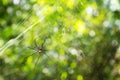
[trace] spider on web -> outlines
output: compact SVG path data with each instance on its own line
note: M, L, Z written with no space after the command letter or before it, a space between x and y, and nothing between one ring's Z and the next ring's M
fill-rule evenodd
M36 51L34 53L24 58L24 62L26 62L27 58L35 54L36 53L40 54L38 55L45 54L48 58L48 55L44 53L48 50L45 49L45 44L47 37L45 38L44 39L41 45L39 45L36 41L35 39L34 42L34 47L29 47L31 50ZM39 56L35 63L35 65L36 67L37 62L38 63L40 56ZM35 68L34 66L34 70Z
M47 51L45 48L44 43L45 45L46 37L41 45L38 45L35 39L34 42L35 47L31 48L33 47L28 47L31 49L36 52L40 54L45 53L43 52ZM34 54L33 52L32 56Z

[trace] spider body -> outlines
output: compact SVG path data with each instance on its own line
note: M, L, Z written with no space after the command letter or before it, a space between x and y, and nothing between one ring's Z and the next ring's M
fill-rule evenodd
M43 52L42 49L39 49L38 52L40 54Z

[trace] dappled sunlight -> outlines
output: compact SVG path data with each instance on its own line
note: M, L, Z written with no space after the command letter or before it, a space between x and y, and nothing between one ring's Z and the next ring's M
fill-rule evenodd
M112 11L119 10L120 10L120 5L119 0L111 0L110 3L111 4L110 8Z
M95 36L95 33L92 29L89 33L90 36L93 37Z
M74 28L75 26L76 30L81 34L84 34L86 31L86 27L83 21L77 20L79 21L76 21Z
M71 9L75 6L75 0L69 0L67 3L67 7Z
M84 80L82 76L83 75L78 75L77 78L77 80Z
M72 55L78 56L78 53L76 49L72 48L69 49L69 50Z
M119 0L96 0L98 1L86 0L1 0L0 3L1 4L0 9L0 80L119 80L120 70L120 47L119 49L120 43L120 11Z

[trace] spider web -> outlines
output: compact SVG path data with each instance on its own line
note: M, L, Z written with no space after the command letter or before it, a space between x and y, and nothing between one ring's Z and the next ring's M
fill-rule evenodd
M0 56L2 56L5 50L8 49L11 46L15 44L18 42L19 43L20 41L19 40L21 36L23 36L27 32L32 29L33 27L35 27L35 25L37 25L38 23L40 23L41 20L40 19L35 21L36 22L27 27L25 30L23 30L24 31L19 34L17 37L14 38L9 40L0 48ZM32 12L32 9L30 9L28 13L30 13L30 14L25 15L24 20L23 20L17 24L18 27L19 25L24 24L26 21L27 18L30 18L32 14L31 12ZM28 16L28 17L27 16ZM30 16L30 17L29 16ZM41 18L42 19L42 18Z

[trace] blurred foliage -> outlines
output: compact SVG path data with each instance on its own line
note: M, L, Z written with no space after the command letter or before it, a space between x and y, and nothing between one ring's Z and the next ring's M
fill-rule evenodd
M120 0L0 0L0 80L120 80ZM42 44L46 36L46 43L45 41L44 47L47 51L40 54L36 53L28 58L25 57L35 53L28 47L35 47L35 39L38 46L39 45ZM38 57L39 61L37 62Z

